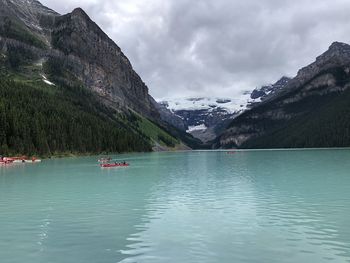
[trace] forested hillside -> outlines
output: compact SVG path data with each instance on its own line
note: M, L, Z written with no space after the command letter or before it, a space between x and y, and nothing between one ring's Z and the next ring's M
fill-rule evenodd
M350 89L342 93L335 93L328 97L315 96L310 98L302 103L295 105L295 109L304 107L309 109L313 108L309 113L295 117L285 122L274 123L266 122L265 125L272 124L267 133L262 136L252 139L242 144L241 148L300 148L335 147L350 147Z
M117 114L99 103L86 89L77 87L60 87L47 85L39 81L35 82L14 81L6 78L1 78L0 83L0 151L4 154L14 154L18 153L32 155L32 154L49 155L57 153L89 153L112 152L141 151L151 151L151 140L146 135L142 136L135 131L126 125L128 116Z

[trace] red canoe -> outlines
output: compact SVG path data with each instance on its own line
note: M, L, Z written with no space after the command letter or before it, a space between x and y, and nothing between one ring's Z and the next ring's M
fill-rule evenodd
M106 164L104 163L99 165L104 168L121 167L128 167L129 165L128 163L124 164Z

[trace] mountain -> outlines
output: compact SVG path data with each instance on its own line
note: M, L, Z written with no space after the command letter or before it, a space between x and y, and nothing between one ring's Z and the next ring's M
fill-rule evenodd
M35 0L0 0L0 57L1 91L4 95L0 101L9 108L2 108L2 124L0 146L4 152L33 153L49 154L55 152L84 152L149 150L153 147L157 149L165 149L169 147L187 148L181 141L183 139L193 143L193 138L180 132L170 125L161 120L159 111L154 100L149 94L147 86L133 69L131 63L118 46L96 25L82 9L78 8L65 15L61 15ZM40 119L27 123L29 132L21 124L21 115L25 119L30 117L30 111L37 113ZM57 127L55 121L62 124L62 133L68 138L57 144L58 136L51 127ZM84 124L89 132L86 136L94 142L86 150L83 146L86 139L79 139L79 134L83 134ZM23 94L38 94L38 101L31 97L14 97L19 94L17 89L23 90ZM46 105L50 111L38 107L38 105ZM95 136L108 136L109 138L94 139ZM77 116L76 112L85 117L84 121ZM44 100L53 102L53 105L47 105ZM135 145L137 140L142 147ZM66 122L66 118L71 120L70 124ZM39 143L39 134L43 135ZM56 118L52 118L51 113L54 113Z
M291 79L281 91L266 99L257 106L235 118L224 132L216 141L216 147L227 148L235 147L244 148L279 148L302 147L339 147L350 146L350 46L344 43L334 42L327 51L317 58L315 62L301 69L295 78Z
M38 61L44 62L43 71L51 81L71 85L75 82L79 82L100 96L106 103L117 109L130 108L151 118L158 118L159 115L152 102L147 87L139 76L133 69L130 62L120 49L87 15L82 9L78 8L71 13L61 16L55 12L41 5L38 1L14 0L2 0L1 11L1 34L2 38L0 42L2 49L9 52L16 48L33 56Z
M160 111L161 117L170 122L171 122L179 128L186 131L204 142L206 142L215 138L220 129L220 125L224 125L225 121L232 118L245 109L249 95L245 95L238 99L216 98L182 98L159 101L159 103L164 109Z
M86 86L99 95L107 103L112 107L121 108L130 108L150 118L155 120L159 118L159 114L151 100L151 97L148 92L148 88L139 76L133 69L130 62L117 45L90 19L82 9L76 8L72 13L62 16L56 18L53 27L52 34L52 47L63 52L64 56L64 61L60 58L54 58L53 64L62 63L65 68L69 68L71 73Z
M251 92L244 92L239 96L235 98L210 98L202 97L182 98L168 99L159 101L158 108L161 115L161 118L182 130L186 130L190 134L204 142L210 141L214 139L223 132L232 120L246 110L256 106L276 93L281 91L286 86L290 79L286 77L283 77L274 84L264 86L255 89Z

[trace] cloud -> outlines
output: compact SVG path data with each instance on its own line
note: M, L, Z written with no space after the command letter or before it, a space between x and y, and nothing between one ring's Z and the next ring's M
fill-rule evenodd
M261 85L274 82L284 75L294 76L300 68L314 61L315 57L324 52L333 41L341 41L350 43L350 21L347 16L350 9L350 0L335 0L331 3L327 0L296 0L292 1L280 0L249 0L245 1L229 0L151 0L147 1L137 0L119 1L107 0L103 1L93 0L82 1L74 0L63 0L59 1L43 0L42 3L61 13L66 13L79 6L83 8L90 16L122 49L128 57L136 70L147 84L152 95L157 98L184 96L203 96L208 95L233 97L246 90L250 90Z

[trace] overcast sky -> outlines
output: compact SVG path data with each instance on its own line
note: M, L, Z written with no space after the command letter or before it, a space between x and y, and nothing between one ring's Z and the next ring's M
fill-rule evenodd
M95 22L118 44L130 60L136 70L148 86L151 94L156 98L192 96L224 96L233 97L245 90L251 90L258 86L277 81L282 75L295 76L298 69L314 61L316 57L325 51L334 40L350 43L350 0L244 0L91 0L41 0L42 3L62 14L70 12L76 7L82 7Z

